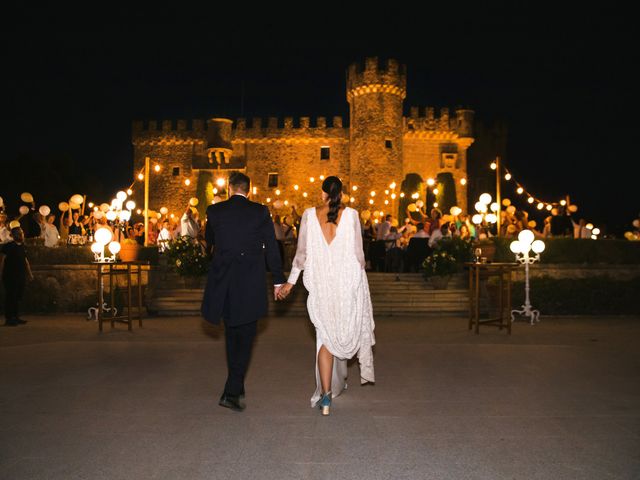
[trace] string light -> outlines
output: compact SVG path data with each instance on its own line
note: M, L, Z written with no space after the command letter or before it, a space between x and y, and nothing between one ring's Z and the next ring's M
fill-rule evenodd
M319 178L320 180L324 180L325 178L325 176L324 175L320 175Z
M439 190L438 188L434 188L433 190L433 194L437 195L439 194Z
M498 165L494 162L493 161L490 165L490 167L492 170L496 170L497 166Z
M438 202L434 202L433 205L434 208L437 208L438 206Z
M533 197L529 197L527 200L527 201L529 204L533 204L534 203L534 199Z
M467 180L466 178L465 178L461 178L460 180L460 184L464 186L465 184L466 186Z
M506 173L504 177L507 181L511 180L512 176L510 173Z
M307 198L308 194L307 192L304 192L303 195L304 198Z
M377 194L376 193L375 191L371 191L370 193L371 197L373 197Z
M355 193L356 190L357 192L358 186L354 185L353 184L352 189Z
M312 183L315 182L315 178L314 177L310 177L309 181Z
M187 187L188 186L191 184L191 180L187 178L188 179L185 179L184 183Z
M390 189L395 189L396 185L395 181L394 183L393 181L389 186Z
M350 203L354 203L355 202L355 198L354 197L350 197Z
M371 199L369 200L369 204L373 205L374 201L375 200Z
M129 196L133 194L133 190L131 189L127 189L127 191L126 192Z
M154 167L155 172L160 172L161 167L159 166L161 165L156 164Z
M139 173L138 176L138 180L142 181L143 179L144 181L144 175L143 173Z
M403 192L400 193L400 198L404 198L405 197L405 193Z
M522 187L518 187L517 189L517 193L520 194L521 194L525 191L524 190Z
M428 178L427 180L427 184L428 186L432 186L436 183L435 182L433 178Z
M297 185L294 185L294 190L298 191L299 189L299 185L295 184Z
M278 189L276 189L275 192L276 195L280 195L281 193L282 192Z

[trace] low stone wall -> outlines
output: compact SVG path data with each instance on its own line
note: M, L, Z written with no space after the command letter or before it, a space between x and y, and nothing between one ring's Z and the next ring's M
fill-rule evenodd
M34 275L34 282L28 282L22 304L22 311L30 313L75 312L85 311L90 307L97 304L97 265L32 265L32 271ZM114 287L118 293L126 286L126 275L118 275L113 277ZM143 292L145 291L149 276L149 266L143 266L142 278ZM0 288L0 309L4 310L4 290ZM105 275L104 280L105 296L109 289L109 279ZM132 275L132 285L137 286L137 275Z
M589 278L599 276L607 276L613 279L622 280L630 280L634 278L640 277L640 265L619 265L597 264L553 264L537 263L530 266L530 278L537 278L547 276L556 279L572 279ZM524 265L516 271L514 281L524 281L525 273Z

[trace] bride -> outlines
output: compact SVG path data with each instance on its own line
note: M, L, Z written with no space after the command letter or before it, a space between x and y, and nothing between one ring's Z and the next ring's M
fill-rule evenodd
M366 273L360 222L356 210L341 205L342 193L342 181L334 176L329 176L322 184L322 205L304 210L301 221L297 249L288 281L281 288L278 294L279 300L287 297L304 269L303 283L309 293L307 304L309 316L316 330L316 389L311 399L311 406L320 408L323 415L329 415L332 398L337 397L346 388L347 360L357 354L360 366L361 383L375 382L374 373L372 347L375 343L371 300Z

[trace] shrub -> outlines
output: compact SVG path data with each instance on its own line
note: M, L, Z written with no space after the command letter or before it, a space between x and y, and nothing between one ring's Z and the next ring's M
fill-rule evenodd
M464 240L457 237L450 238L444 238L438 241L435 248L435 252L444 252L449 254L455 258L457 262L461 264L472 260L472 255L473 247L471 241Z
M446 252L435 252L425 259L422 265L423 267L423 276L427 279L434 276L441 276L450 275L456 273L460 270L460 265L454 256Z
M169 265L174 265L177 273L184 276L195 276L204 275L208 272L209 263L208 259L199 243L187 236L183 236L170 242L165 254L168 258Z

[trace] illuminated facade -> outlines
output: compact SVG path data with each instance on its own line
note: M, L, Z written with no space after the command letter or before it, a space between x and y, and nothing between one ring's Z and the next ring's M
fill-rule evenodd
M437 117L434 108L411 107L409 116L403 116L403 105L406 94L406 67L391 59L382 67L376 58L367 58L364 65L354 64L347 69L346 97L350 107L350 127L344 127L342 117L334 117L328 122L326 117L275 118L229 119L217 118L190 121L134 122L132 136L134 148L134 178L138 175L147 156L161 169L150 176L150 208L156 210L163 206L176 213L182 213L191 197L198 197L201 211L217 196L224 199L225 187L215 184L218 179L225 179L235 169L251 176L256 191L253 200L281 207L284 213L293 204L299 211L318 203L321 177L335 174L342 178L351 205L361 210L366 209L396 213L400 203L401 184L408 175L423 182L416 186L415 181L407 183L407 200L414 191L424 198L426 179L431 178L442 180L439 195L448 185L450 197L465 211L467 204L467 149L473 142L473 110L458 109L451 115L449 109L442 108Z

